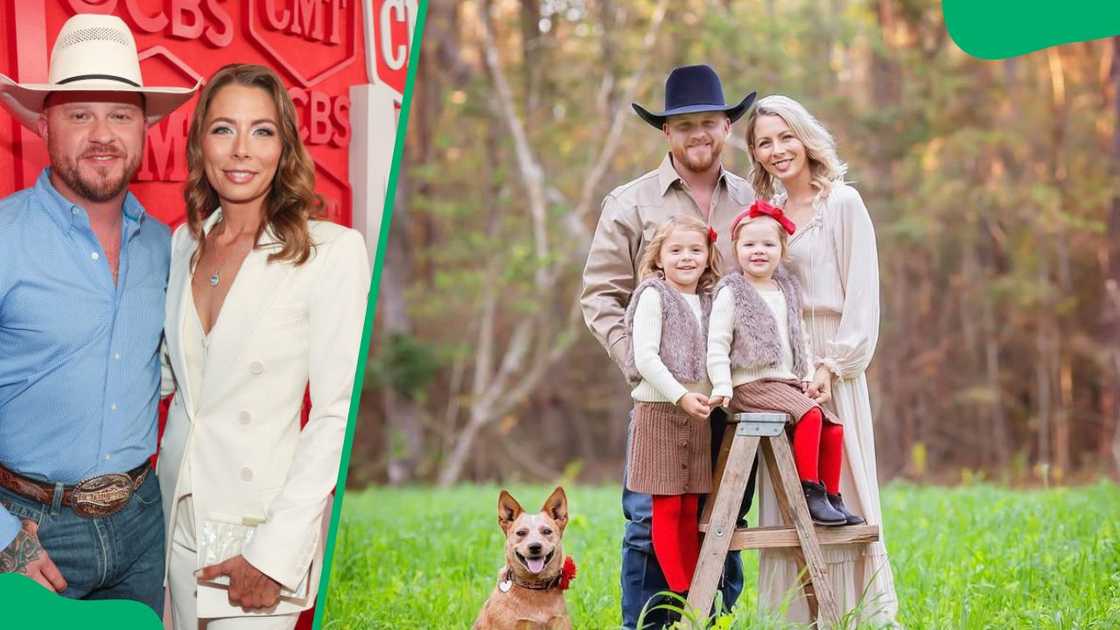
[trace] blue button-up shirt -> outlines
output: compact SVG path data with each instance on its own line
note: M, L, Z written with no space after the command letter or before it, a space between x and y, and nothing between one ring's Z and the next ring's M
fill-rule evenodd
M49 169L44 169L34 186L0 200L0 464L20 474L69 485L100 474L125 472L143 463L155 450L160 376L159 356L170 255L169 228L149 216L130 192L123 203L121 254L116 285L105 255L91 227L87 211L64 198L49 181ZM19 521L0 505L0 548L6 546L20 529Z

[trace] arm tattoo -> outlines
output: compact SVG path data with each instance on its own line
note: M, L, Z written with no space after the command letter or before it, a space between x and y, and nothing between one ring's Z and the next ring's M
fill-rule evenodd
M39 559L43 554L43 549L38 539L22 529L17 534L15 539L4 549L0 553L0 572L7 573L15 572L27 575L27 565Z

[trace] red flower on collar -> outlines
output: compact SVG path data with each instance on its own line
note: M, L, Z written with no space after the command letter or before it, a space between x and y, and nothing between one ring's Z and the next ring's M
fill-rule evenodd
M558 585L559 589L563 591L568 589L572 580L576 577L577 569L574 561L571 556L566 556L564 562Z
M708 235L709 243L715 243L718 238L718 234L713 227L709 226Z

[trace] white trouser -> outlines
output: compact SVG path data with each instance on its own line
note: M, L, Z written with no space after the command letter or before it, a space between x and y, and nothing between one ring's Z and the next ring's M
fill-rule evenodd
M172 546L168 576L172 608L172 621L174 630L292 630L298 621L299 613L277 615L261 615L214 618L199 620L197 616L197 582L195 574L197 559L195 543L193 501L191 495L181 497L171 537Z

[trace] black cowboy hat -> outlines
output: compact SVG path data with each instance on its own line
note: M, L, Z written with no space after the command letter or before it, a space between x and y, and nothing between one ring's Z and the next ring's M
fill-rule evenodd
M725 112L732 123L742 116L754 101L757 92L751 92L736 105L726 106L721 82L717 74L709 65L697 65L676 67L669 75L665 84L665 111L658 113L652 113L636 103L632 103L632 107L641 118L656 128L661 129L666 119L670 116L702 112Z

